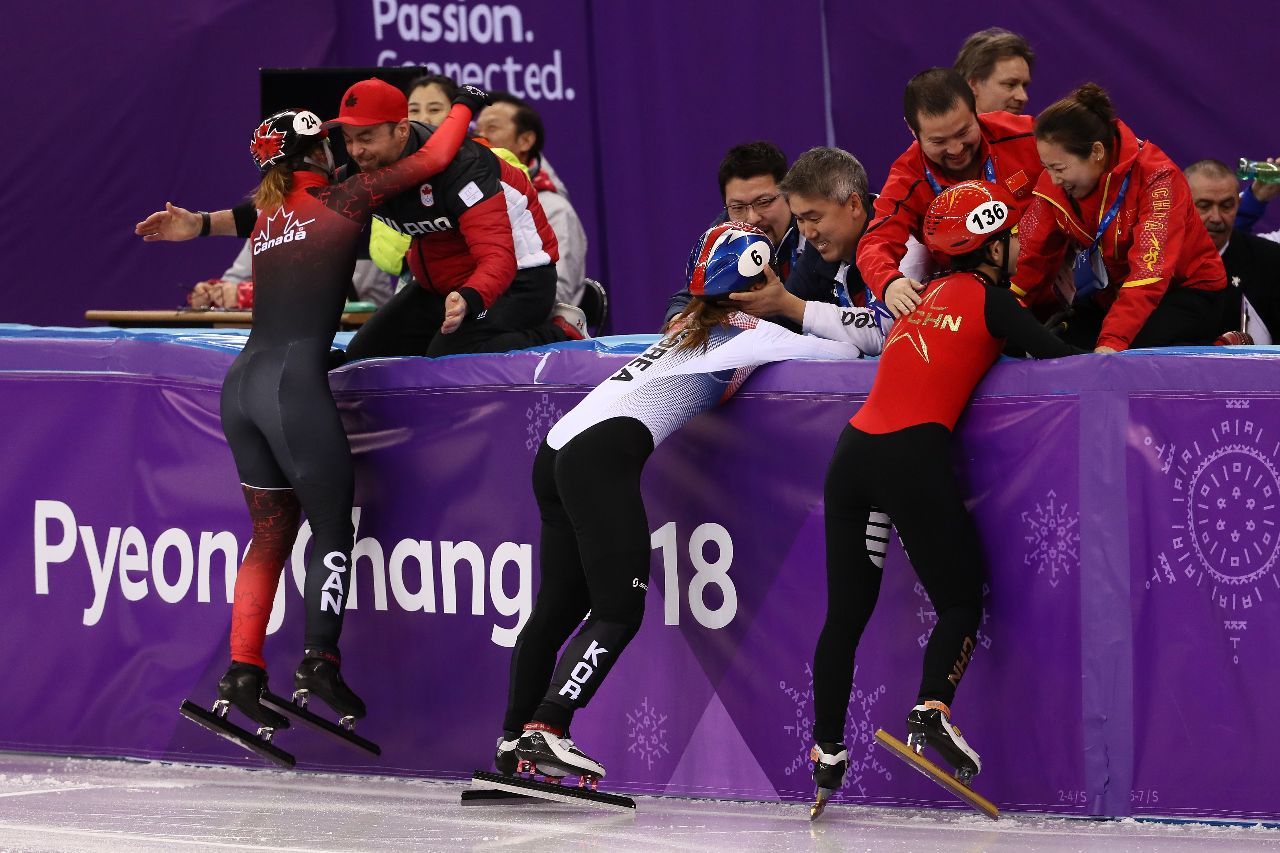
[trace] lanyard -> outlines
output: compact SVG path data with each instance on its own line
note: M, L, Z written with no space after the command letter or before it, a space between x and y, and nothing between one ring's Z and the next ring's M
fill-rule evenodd
M924 174L935 195L941 194L944 190L931 171L926 160L924 167ZM989 155L984 164L984 172L985 180L991 183L996 183L996 177L992 159Z
M869 286L863 284L864 306L871 311L875 323L882 334L887 334L886 321L891 326L893 318L892 314L884 304L875 298ZM847 281L848 271L853 268L851 264L844 267L846 273L844 282L837 277L833 290L838 306L849 308L855 307Z
M1137 163L1136 157L1134 162L1126 173L1114 202L1101 219L1093 242L1087 251L1091 254L1097 249L1106 230L1114 220L1124 200L1133 170ZM1145 144L1145 140L1139 140L1138 145L1138 151L1141 152Z
M852 265L850 264L842 264L842 268L838 270L835 277L835 284L833 288L833 294L836 300L836 304L842 307L853 307L853 303L848 289L847 280L848 273ZM843 280L840 275L841 271L845 274Z
M1098 229L1092 244L1087 252L1091 254L1096 251L1105 232L1117 215L1125 197L1132 173L1132 166L1126 174L1120 187L1116 198L1113 204L1106 212L1100 221Z

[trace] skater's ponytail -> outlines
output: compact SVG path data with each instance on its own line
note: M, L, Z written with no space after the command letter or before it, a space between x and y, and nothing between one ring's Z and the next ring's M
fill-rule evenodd
M725 324L729 316L736 310L732 303L695 297L688 304L682 312L673 318L669 325L670 331L666 340L676 342L676 350L699 348L705 350L709 342L710 332L717 327Z
M317 140L315 144L291 156L272 167L265 173L259 185L252 194L252 200L256 209L270 213L279 208L292 186L291 173L305 167L309 157L324 144L324 140Z
M264 175L252 198L255 207L260 211L270 212L280 207L284 198L290 190L292 169L285 165L280 165L273 168Z

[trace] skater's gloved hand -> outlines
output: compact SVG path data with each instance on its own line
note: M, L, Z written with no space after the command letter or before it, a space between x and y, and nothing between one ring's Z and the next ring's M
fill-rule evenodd
M445 317L440 329L442 334L450 334L458 329L466 315L467 309L467 303L463 296L457 291L453 291L446 297L445 306Z
M469 108L474 116L478 115L482 108L490 103L489 97L486 92L472 85L465 85L460 87L458 93L452 98L452 104L460 104Z

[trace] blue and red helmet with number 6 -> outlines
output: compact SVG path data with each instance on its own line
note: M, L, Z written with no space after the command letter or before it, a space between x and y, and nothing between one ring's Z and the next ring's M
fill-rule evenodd
M294 155L308 151L317 140L327 137L327 133L318 117L314 113L304 110L285 110L266 118L256 127L251 138L250 151L256 166L264 174L274 166Z
M712 298L747 289L757 282L771 259L773 250L770 241L763 231L747 223L731 221L713 227L704 233L691 256L687 275L689 292L695 297Z
M1002 185L984 181L972 180L959 183L947 189L934 198L927 208L923 223L924 243L931 251L949 256L965 255L1010 232L1016 227L1022 211L1014 196Z

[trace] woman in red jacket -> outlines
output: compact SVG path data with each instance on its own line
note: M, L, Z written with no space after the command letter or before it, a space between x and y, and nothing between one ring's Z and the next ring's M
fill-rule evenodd
M1212 342L1214 334L1211 318L1220 314L1217 303L1226 283L1224 266L1199 218L1182 172L1154 143L1140 139L1118 118L1104 90L1089 82L1043 111L1035 120L1036 143L1045 168L1020 226L1021 248L1013 289L1026 303L1041 302L1067 260L1072 264L1070 281L1062 295L1073 302L1065 336L1070 343L1111 353L1129 348Z

